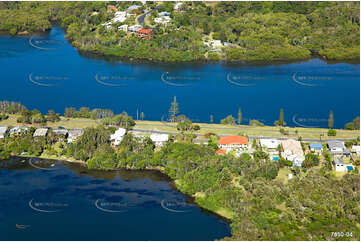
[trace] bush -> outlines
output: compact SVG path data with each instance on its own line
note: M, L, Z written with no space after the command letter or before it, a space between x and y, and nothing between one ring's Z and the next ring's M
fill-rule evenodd
M330 129L327 134L329 136L336 136L336 130Z

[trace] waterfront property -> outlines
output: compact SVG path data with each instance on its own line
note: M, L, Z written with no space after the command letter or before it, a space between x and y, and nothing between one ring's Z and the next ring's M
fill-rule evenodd
M260 145L270 156L271 160L276 161L279 159L279 153L278 148L280 144L280 142L276 139L260 139Z
M225 137L221 137L218 142L219 146L219 148L225 150L227 153L231 151L235 151L237 156L241 154L248 150L248 138L243 136L223 136Z
M123 138L126 133L126 129L122 128L119 128L119 129L115 131L115 133L110 136L111 145L114 147L114 146L118 146L123 139Z
M22 127L16 126L14 127L9 130L9 134L12 135L18 135L22 133L26 133L28 131L28 127Z
M305 159L304 153L302 149L302 147L300 141L297 141L292 139L288 139L286 140L282 140L281 143L283 150L282 154L281 152L282 157L288 160L292 161L294 166L298 166L298 167L302 166L302 163Z
M345 172L347 168L346 167L344 163L343 159L336 157L338 158L335 158L333 162L335 169L336 172Z
M7 133L7 127L3 126L1 126L0 129L0 138L4 138L6 133Z
M33 137L43 137L47 136L48 132L48 128L40 128L36 129L33 135Z
M169 137L169 135L167 134L162 134L154 133L150 135L150 139L155 143L156 147L161 147L168 141Z
M309 144L309 148L311 152L312 151L318 154L319 155L322 153L323 147L321 143L313 143Z
M351 154L351 152L345 147L344 142L337 140L329 140L331 141L327 141L327 146L332 155L337 156L350 156Z
M84 131L82 130L84 129L76 128L74 129L70 129L68 132L68 140L67 138L68 143L72 143L76 141L76 139L82 135Z

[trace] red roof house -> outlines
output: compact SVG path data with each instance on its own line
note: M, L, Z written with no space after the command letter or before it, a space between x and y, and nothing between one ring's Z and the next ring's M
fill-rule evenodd
M225 137L221 137L218 142L221 149L225 149L226 151L243 149L247 149L248 147L248 138L243 136L223 136Z
M145 39L150 39L151 37L151 35L152 29L140 29L136 32L138 32L138 37Z
M216 151L216 154L225 154L228 152L224 149L220 149Z

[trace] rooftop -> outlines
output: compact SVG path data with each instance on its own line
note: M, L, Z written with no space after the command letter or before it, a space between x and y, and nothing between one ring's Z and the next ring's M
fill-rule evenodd
M48 128L39 128L37 129L36 129L33 135L34 137L45 136L46 136L47 132L48 132Z
M218 143L221 145L233 144L237 145L242 144L248 144L248 138L247 138L243 136L225 136L220 138Z

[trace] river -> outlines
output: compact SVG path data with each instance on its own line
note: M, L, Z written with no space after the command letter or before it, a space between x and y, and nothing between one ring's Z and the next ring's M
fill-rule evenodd
M124 111L136 118L143 111L147 120L166 120L173 96L177 96L180 113L185 115L195 122L209 122L211 113L216 123L230 114L237 118L238 107L242 109L243 124L248 124L250 119L257 119L270 126L279 118L280 108L284 109L285 120L289 126L301 126L326 127L330 109L334 112L334 127L340 128L360 114L360 63L328 63L318 58L292 62L268 62L227 64L223 63L180 63L164 64L131 62L113 58L80 53L68 43L61 28L55 26L48 34L40 36L20 36L14 37L0 36L1 99L21 102L31 109L37 109L46 113L50 108L63 115L65 107L73 107L108 108L117 113Z
M167 240L211 240L220 239L226 236L230 236L230 228L228 223L217 216L201 209L193 203L191 199L176 190L170 181L168 177L156 171L91 171L81 165L58 161L29 158L13 158L0 162L0 232L2 240Z

